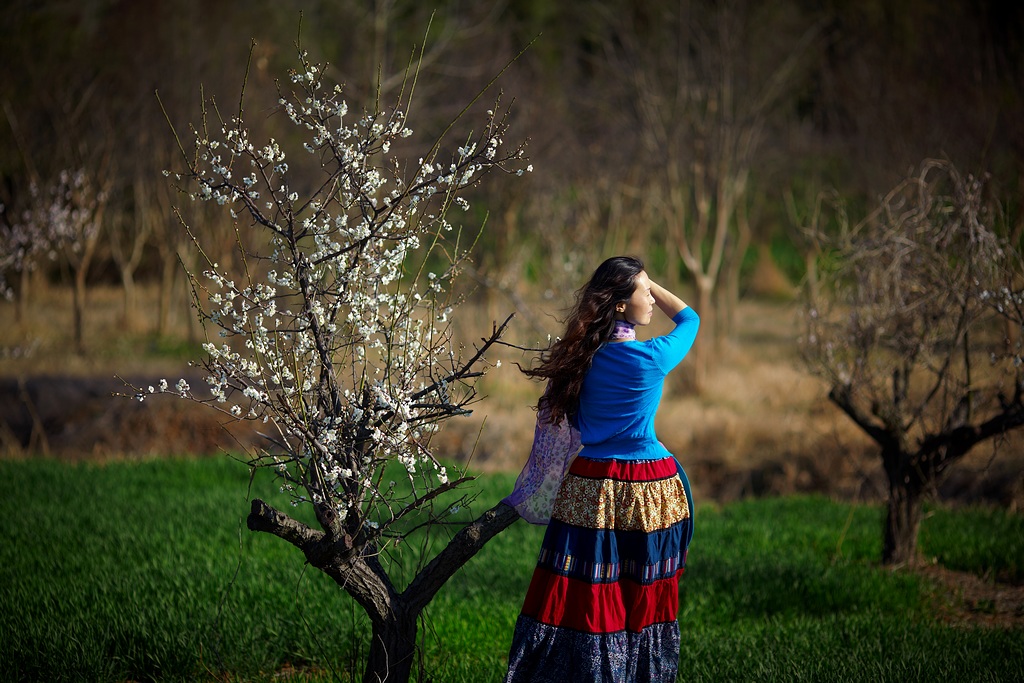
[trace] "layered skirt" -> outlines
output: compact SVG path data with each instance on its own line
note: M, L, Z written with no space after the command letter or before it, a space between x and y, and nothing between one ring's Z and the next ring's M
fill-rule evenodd
M678 586L692 532L691 497L687 477L673 457L651 461L579 458L574 461L560 487L535 570L513 637L506 683L674 682L679 659Z

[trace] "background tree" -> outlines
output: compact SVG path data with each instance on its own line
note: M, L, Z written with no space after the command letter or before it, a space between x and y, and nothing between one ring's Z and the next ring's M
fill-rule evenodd
M100 185L84 168L61 171L57 180L51 188L49 210L44 217L54 234L53 246L58 252L63 263L71 272L73 284L73 336L76 350L81 354L84 350L84 321L86 306L87 278L99 245L109 194L108 190Z
M834 223L846 225L845 207L834 190L818 190L812 187L813 197L804 196L797 200L793 188L788 189L784 196L786 209L790 227L789 234L794 245L799 251L804 263L804 295L808 300L817 301L821 295L819 284L818 265L823 255L822 236L834 234L828 227ZM837 216L833 217L832 212L838 212Z
M139 172L131 186L131 195L118 197L120 206L112 213L107 232L110 254L117 267L120 276L124 298L123 302L122 321L126 329L133 330L137 327L135 318L137 295L135 276L153 232L154 223L164 218L165 213L154 220L149 193L150 185L145 182L145 174Z
M986 197L982 180L962 175L948 162L926 161L917 173L886 194L876 214L855 226L846 226L838 240L821 239L831 245L822 282L822 296L807 303L804 351L811 370L827 380L830 399L877 444L889 487L882 560L890 565L914 562L923 497L933 490L942 475L976 445L1024 424L1024 381L1019 344L1007 342L1006 323L1020 325L1019 310L1005 304L1018 298L1009 287L1021 274L1019 257L998 234L998 205Z
M660 5L634 14L634 24L621 32L621 72L632 88L629 100L637 118L650 190L645 200L658 208L670 249L677 252L696 289L696 308L707 314L713 341L727 333L734 302L712 307L716 292L738 293L739 270L752 239L748 211L751 175L771 116L786 93L798 82L800 67L812 54L806 49L818 33L818 25L792 13L793 8L733 2L721 3L686 2L676 6ZM710 347L702 344L695 356L698 386L706 372Z
M0 214L0 297L7 299L16 299L15 318L18 323L23 321L28 303L30 280L40 261L53 256L52 247L53 238L51 226L46 218L46 207L39 198L40 190L38 185L32 184L29 194L29 205L18 214L4 206Z
M435 556L423 559L408 586L397 586L391 574L401 554L417 552L407 537L417 532L431 536L441 524L452 524L471 497L456 491L472 478L461 472L451 475L431 450L431 436L443 421L464 413L475 398L473 383L488 368L486 353L506 328L496 324L467 359L452 339L450 323L456 303L451 288L474 240L455 223L471 206L461 195L491 169L522 174L523 150L504 146L507 113L497 107L446 156L440 143L417 146L405 121L416 74L406 84L393 107L351 112L341 92L303 52L300 67L280 94L280 111L306 138L292 148L276 139L256 143L241 105L236 115L223 120L214 101L207 102L181 179L193 201L221 207L235 222L238 267L214 258L202 226L184 225L203 269L188 275L209 340L204 344L209 394L192 389L185 380L138 392L171 392L212 406L233 419L262 421L268 446L250 457L253 470L271 469L298 505L311 506L318 529L254 499L248 528L274 534L299 547L308 562L333 578L366 611L373 628L365 681L408 680L412 668L418 617L446 580L495 534L519 516L501 503L461 529Z
M1008 201L1020 203L1024 136L1023 68L1024 4L908 1L897 7L879 0L765 3L653 2L598 0L580 4L508 0L484 5L447 0L429 7L411 0L366 3L314 0L304 3L305 40L349 81L348 101L372 108L377 92L399 87L406 56L433 13L431 43L418 81L417 129L436 136L473 94L482 73L492 73L533 40L534 44L504 77L519 99L516 125L530 132L538 174L519 189L472 188L468 197L490 207L489 230L477 243L475 258L483 282L497 283L524 303L534 298L540 272L556 291L580 281L586 264L621 246L646 253L655 268L680 269L678 249L665 251L666 212L652 211L676 165L685 190L695 186L692 163L701 160L709 225L716 226L717 177L744 180L742 196L724 185L721 197L741 196L718 262L713 234L690 240L690 255L721 264L713 286L727 295L712 307L728 316L741 268L752 260L742 247L779 235L786 213L777 187L789 187L813 165L824 186L835 187L853 208L889 188L919 159L940 153L964 168L986 168ZM198 107L194 83L202 82L208 94L234 97L232 77L244 68L246 41L257 39L249 85L252 107L272 113L274 76L283 68L298 18L293 5L262 0L209 7L195 0L148 3L38 1L12 3L0 17L6 39L0 46L0 59L21 66L0 74L0 199L11 217L20 216L30 200L32 178L54 179L62 168L86 167L116 198L131 196L139 144L152 143L145 156L165 158L174 150L153 128L163 124L151 94L158 88L170 118L181 128ZM113 146L108 174L84 156L67 159L68 140L92 150ZM656 114L683 133L669 147L650 142ZM137 270L139 283L159 282L161 259L149 252ZM95 271L113 270L112 251L101 239ZM949 107L949 92L959 92L972 106ZM188 295L180 279L169 301L185 301ZM173 272L178 267L172 249L165 249ZM254 130L274 121L251 119ZM153 234L143 252L162 242ZM684 197L693 216L698 200Z

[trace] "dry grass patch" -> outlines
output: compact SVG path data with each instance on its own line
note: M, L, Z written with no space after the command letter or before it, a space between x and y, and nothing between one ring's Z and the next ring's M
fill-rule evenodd
M800 320L796 303L760 300L741 303L735 337L718 351L702 392L694 391L689 360L670 378L657 422L659 437L686 466L698 497L727 501L742 496L815 491L855 500L879 500L886 494L874 444L828 401L826 387L802 368L796 348ZM221 428L217 416L193 405L191 413L180 407L120 402L110 396L114 374L140 379L178 378L188 373L187 361L198 357L201 332L182 300L175 303L172 333L157 337L157 289L143 285L138 309L126 323L119 288L92 287L86 319L86 355L72 353L70 291L56 287L37 287L24 320L16 324L13 304L0 302L0 377L29 379L49 376L94 381L88 405L58 405L51 417L47 443L56 456L85 457L233 449L235 436L213 437ZM524 377L514 363L530 363L531 354L506 346L488 356L496 366L478 383L479 400L472 415L451 420L432 442L437 456L465 463L483 472L517 471L526 460L532 442L536 402L543 386ZM998 442L998 457L992 458L992 445L982 446L955 469L944 485L944 496L971 502L992 502L1018 510L1024 501L1024 435L1012 435ZM518 346L538 347L560 331L561 301L541 301L514 319L505 340ZM512 310L510 302L496 298L462 306L455 317L454 335L469 350ZM19 446L10 427L0 423L0 448L13 455L35 450ZM658 335L669 330L665 320L645 332ZM710 343L705 333L697 343Z

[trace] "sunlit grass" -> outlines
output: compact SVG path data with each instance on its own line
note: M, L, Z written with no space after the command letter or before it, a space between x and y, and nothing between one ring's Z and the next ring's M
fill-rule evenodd
M12 680L268 680L286 671L308 681L358 679L369 633L360 611L336 585L304 564L299 552L277 538L249 532L244 526L248 473L242 464L223 459L151 461L139 464L71 465L50 461L4 461L0 469L9 491L0 501L4 538L0 550L0 668ZM697 528L682 589L680 620L683 634L681 668L686 680L1017 680L1024 671L1024 631L951 626L935 620L934 588L916 574L879 568L881 508L840 504L820 497L796 497L697 507ZM513 625L526 589L543 529L518 522L493 541L439 593L421 625L421 665L432 681L501 681ZM952 511L932 509L922 529L922 552L984 575L1011 575L1019 571L1024 524L1021 516L987 510ZM476 510L491 506L512 485L512 475L482 477ZM292 511L271 480L257 478L252 493ZM1001 537L1002 544L977 539Z

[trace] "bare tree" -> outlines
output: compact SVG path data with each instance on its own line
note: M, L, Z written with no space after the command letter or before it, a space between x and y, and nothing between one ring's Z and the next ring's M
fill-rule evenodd
M121 279L124 298L123 303L122 320L127 330L135 329L136 293L135 274L142 260L145 248L149 243L154 224L160 220L152 207L151 194L159 190L157 186L147 182L144 174L136 173L131 184L130 204L124 197L118 211L113 212L108 229L108 242L111 256L117 266ZM166 221L170 216L161 217Z
M783 22L766 22L762 18L776 10L767 6L755 10L740 2L710 3L686 2L652 11L650 36L636 30L623 31L621 55L616 56L622 73L633 88L644 162L652 170L650 185L670 242L695 284L698 310L706 314L715 340L732 326L725 318L735 308L731 304L711 315L714 295L722 280L738 279L743 256L752 239L746 212L750 177L772 111L792 87L808 55L807 48L820 32L817 24L791 29ZM702 383L708 365L707 346L700 345L694 349L698 387ZM772 23L794 31L796 37L787 43L763 30ZM727 286L725 291L739 293L738 285Z
M330 576L365 610L373 628L364 682L409 680L419 615L448 578L518 514L501 503L463 527L437 555L420 559L419 571L403 589L387 572L399 555L418 552L408 537L463 523L456 514L471 498L460 488L473 478L464 472L450 473L431 450L431 436L442 422L465 413L476 399L474 383L490 366L486 355L506 327L495 324L471 352L455 346L449 325L456 305L451 289L473 242L453 222L470 207L461 194L491 169L521 174L523 150L504 146L507 112L496 105L476 131L462 136L457 149L443 155L441 142L416 150L405 116L413 85L408 81L393 109L350 112L340 86L329 84L322 68L301 54L301 69L291 75L292 89L280 92L280 110L307 140L293 149L278 140L254 141L240 103L237 115L223 121L215 104L208 101L183 173L177 175L192 199L231 214L238 237L238 269L212 258L202 230L185 225L203 272L187 272L209 340L204 344L209 394L196 391L184 381L139 390L139 397L164 391L212 406L234 419L260 421L269 446L251 455L251 468L272 470L297 505L311 505L319 528L312 527L260 500L253 500L248 527L276 535L298 547L308 562ZM288 130L280 140L296 139Z
M158 271L159 280L157 308L157 322L156 331L158 335L168 334L171 327L171 319L180 269L179 254L187 254L191 247L187 236L173 220L165 218L154 223L154 244L157 250L159 262ZM154 201L153 211L162 206L165 199L158 191L151 197ZM167 215L171 216L171 206L169 200L166 205Z
M800 201L791 187L784 193L784 200L790 227L788 234L803 257L805 270L803 283L805 296L810 300L816 301L820 295L818 264L823 254L823 237L831 234L829 230L830 221L839 224L846 224L845 206L834 189L817 191L812 198L802 197Z
M992 224L997 218L979 179L963 176L948 162L926 161L916 174L886 194L876 214L830 241L822 271L822 296L808 302L803 350L811 368L830 384L829 398L877 444L889 487L882 560L890 565L914 562L923 497L932 491L942 475L977 444L1024 425L1024 380L1019 343L1007 343L1007 323L1021 325L1019 297L1011 287L1021 272L1018 256L998 235Z

